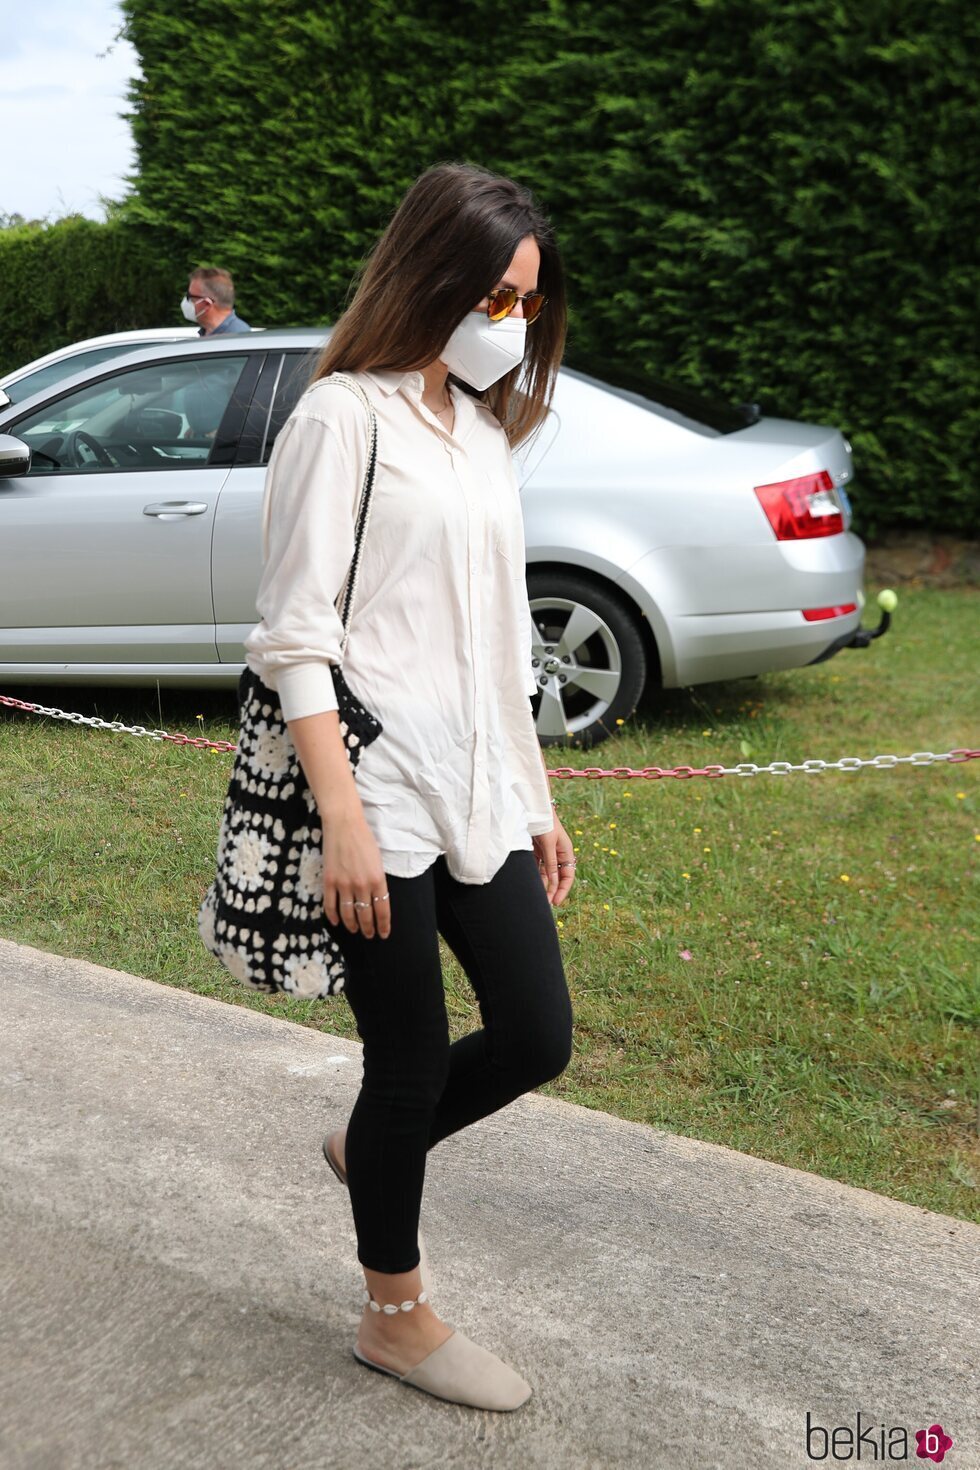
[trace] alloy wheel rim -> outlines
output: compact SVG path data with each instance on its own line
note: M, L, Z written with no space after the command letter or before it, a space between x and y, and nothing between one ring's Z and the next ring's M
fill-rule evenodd
M558 597L539 597L530 600L532 623L532 664L541 701L535 718L538 735L552 738L574 735L601 719L614 701L622 681L622 663L619 644L609 625L589 606L573 599Z

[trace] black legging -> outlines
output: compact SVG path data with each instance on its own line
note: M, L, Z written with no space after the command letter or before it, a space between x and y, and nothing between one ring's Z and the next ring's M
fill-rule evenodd
M363 1083L348 1123L346 1164L360 1263L386 1274L409 1271L420 1263L417 1236L427 1150L450 1134L491 1113L564 1070L571 1056L572 1014L552 910L532 851L514 850L487 884L466 884L451 877L443 855L417 878L385 877L391 905L391 932L387 940L349 932L342 922L332 927L349 968L345 990L363 1043ZM460 962L476 994L484 1027L450 1044L437 934L441 933Z

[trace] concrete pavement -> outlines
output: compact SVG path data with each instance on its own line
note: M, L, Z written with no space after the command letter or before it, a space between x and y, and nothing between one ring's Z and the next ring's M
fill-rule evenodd
M908 1463L918 1464L912 1432L939 1421L955 1442L944 1463L956 1470L980 1466L977 1333L980 1227L717 1147L533 1094L439 1145L430 1156L423 1213L440 1316L519 1367L535 1393L516 1414L490 1414L440 1402L364 1370L351 1356L362 1288L347 1197L319 1156L322 1134L345 1120L361 1079L358 1044L125 974L0 941L0 1313L0 1465L5 1470L408 1470L431 1466L502 1470L788 1470L818 1462L875 1464L900 1427L909 1435Z

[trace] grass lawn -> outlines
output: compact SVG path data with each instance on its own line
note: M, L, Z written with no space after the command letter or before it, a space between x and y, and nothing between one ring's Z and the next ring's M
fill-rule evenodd
M918 768L725 779L554 781L562 816L580 851L577 882L557 917L576 1016L576 1050L568 1070L544 1092L724 1145L965 1218L980 1219L980 1142L978 1120L980 998L969 881L980 849L979 761ZM299 1002L244 993L203 949L194 928L197 903L212 874L217 830L231 758L0 709L0 935L45 949L88 959L338 1034L356 1036L346 1001ZM589 752L549 749L551 767L736 764L747 741L755 762L952 749L980 744L976 668L977 590L920 589L903 592L890 635L810 669L668 694L646 703L617 739ZM233 740L237 732L234 693L37 687L0 689L19 698L135 724ZM471 991L446 951L446 980L454 1035L480 1022Z

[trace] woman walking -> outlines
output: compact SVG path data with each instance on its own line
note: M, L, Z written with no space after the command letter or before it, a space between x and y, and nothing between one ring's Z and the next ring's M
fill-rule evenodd
M354 1355L364 1364L445 1399L491 1409L516 1409L532 1392L518 1372L441 1320L427 1296L418 1229L427 1153L439 1141L564 1071L571 1055L572 1014L551 907L562 904L574 880L573 848L555 810L528 697L535 692L521 510L511 451L545 419L566 336L564 280L553 232L526 188L475 166L452 163L431 167L411 185L363 268L353 300L333 329L311 383L278 436L268 469L263 512L267 553L257 603L262 620L246 640L247 665L275 690L323 824L324 910L348 967L345 991L363 1043L363 1083L348 1122L325 1140L327 1161L348 1187L366 1291ZM329 665L340 662L343 627L335 604L350 567L357 500L368 460L368 419L358 398L330 375L345 372L364 390L377 418L377 458L369 529L363 540L355 611L342 667L351 690L381 722L382 733L361 751L355 779L345 750ZM440 933L461 964L477 996L483 1027L450 1044L438 943Z

